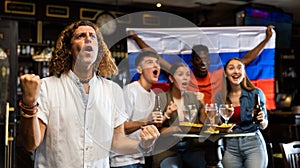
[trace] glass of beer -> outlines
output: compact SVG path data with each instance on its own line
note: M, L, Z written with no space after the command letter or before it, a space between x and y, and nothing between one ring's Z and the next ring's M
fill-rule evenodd
M212 127L215 123L215 120L218 115L218 107L216 103L212 103L210 104L206 104L205 107L205 112L207 116L207 118L209 119L209 123Z

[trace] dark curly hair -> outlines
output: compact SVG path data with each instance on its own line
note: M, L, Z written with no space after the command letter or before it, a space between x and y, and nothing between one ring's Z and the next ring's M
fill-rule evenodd
M49 66L50 72L59 77L62 73L67 72L71 69L73 58L69 51L71 50L71 40L74 34L73 34L76 29L81 26L88 26L92 27L95 31L97 36L98 42L98 47L99 47L97 60L94 64L95 71L97 72L96 74L103 77L109 77L112 75L116 74L118 70L116 65L106 44L103 39L103 37L99 29L95 24L90 21L84 20L80 20L69 25L63 30L59 36L57 41L56 46L51 59L49 63Z

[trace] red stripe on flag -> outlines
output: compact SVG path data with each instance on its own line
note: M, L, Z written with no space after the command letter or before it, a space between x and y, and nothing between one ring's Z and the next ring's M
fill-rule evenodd
M266 99L266 106L267 110L274 110L276 109L275 94L275 79L264 79L262 80L253 80L251 81L255 86L259 88L264 92Z

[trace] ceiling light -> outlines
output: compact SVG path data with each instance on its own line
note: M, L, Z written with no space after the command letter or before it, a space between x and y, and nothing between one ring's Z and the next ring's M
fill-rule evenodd
M156 7L160 8L162 5L159 1L157 4L156 2Z

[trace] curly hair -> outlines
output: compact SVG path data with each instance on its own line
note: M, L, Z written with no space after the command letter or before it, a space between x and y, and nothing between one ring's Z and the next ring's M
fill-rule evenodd
M71 50L71 40L74 35L74 31L81 26L88 26L92 27L95 31L97 36L98 42L98 47L99 47L97 59L94 64L94 67L97 75L107 78L112 75L117 74L118 70L116 65L111 55L111 53L103 39L103 37L99 29L95 24L90 21L84 20L80 20L69 25L63 30L59 36L57 41L56 46L51 59L49 65L50 72L59 77L60 77L62 73L68 72L71 69L72 65L73 58L69 51Z

